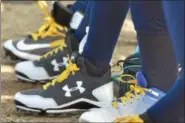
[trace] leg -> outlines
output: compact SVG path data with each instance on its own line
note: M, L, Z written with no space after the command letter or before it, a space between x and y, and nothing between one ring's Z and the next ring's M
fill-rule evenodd
M85 35L86 33L86 27L88 26L89 22L89 18L92 6L91 3L88 3L85 13L84 17L80 25L79 24L79 28L75 31L74 35L80 42Z
M133 16L133 20L135 28L137 32L137 36L139 43L140 50L141 54L142 64L143 71L145 75L150 86L155 87L159 89L164 91L168 91L172 86L177 76L177 63L176 63L174 50L172 47L171 41L169 36L164 18L162 7L162 2L158 1L140 1L138 2L134 1L130 3L132 16Z
M164 1L164 12L166 17L167 23L172 41L174 46L178 62L182 67L182 72L179 78L176 82L174 86L168 94L160 101L148 111L149 116L155 123L163 121L168 122L184 122L184 1L180 1L176 2L172 1L173 2L168 1Z
M108 1L97 1L92 3L92 7L93 11L91 12L90 25L89 33L86 45L85 46L82 54L86 57L93 63L98 66L101 66L105 64L109 64L110 60L111 60L112 54L120 32L123 22L124 19L128 10L128 2L126 1L119 1L114 2ZM123 11L118 11L121 9Z

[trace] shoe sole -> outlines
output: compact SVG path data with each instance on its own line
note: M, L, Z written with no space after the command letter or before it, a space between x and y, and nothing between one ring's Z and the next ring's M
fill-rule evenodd
M16 71L15 71L17 79L23 81L23 82L36 83L45 84L47 82L51 81L56 78L57 78L57 76L53 77L43 80L37 80L31 79L22 73L20 73Z
M42 115L54 116L57 115L65 113L75 113L73 114L78 113L76 114L82 113L88 110L80 109L73 109L59 110L55 111L57 112L51 111L53 112L47 111L37 110L33 109L20 106L16 106L16 111L20 113L29 113L37 116Z
M19 112L23 112L27 113L25 112L33 113L37 113L39 115L43 115L52 114L50 115L54 114L52 115L59 114L67 113L78 112L83 112L89 110L91 108L97 108L101 107L93 104L91 104L86 102L87 105L86 106L88 105L90 108L86 109L81 109L73 108L65 109L67 107L63 107L64 109L58 109L60 108L56 109L58 108L54 109L46 109L46 110L35 108L31 108L23 104L18 101L14 100L16 106L16 110ZM72 104L71 106L73 106Z

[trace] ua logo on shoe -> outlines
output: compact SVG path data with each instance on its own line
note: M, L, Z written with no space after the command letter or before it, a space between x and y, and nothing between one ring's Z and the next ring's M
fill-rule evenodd
M52 60L51 63L54 67L53 70L55 71L59 71L60 70L59 67L61 66L65 66L67 69L68 64L67 60L68 62L68 58L67 57L63 57L63 62L59 63L57 63L56 59Z
M62 89L66 92L65 95L67 97L71 97L71 92L73 91L77 91L78 89L81 94L86 90L84 89L86 88L82 87L83 82L81 81L76 81L77 87L69 88L68 85L65 85Z

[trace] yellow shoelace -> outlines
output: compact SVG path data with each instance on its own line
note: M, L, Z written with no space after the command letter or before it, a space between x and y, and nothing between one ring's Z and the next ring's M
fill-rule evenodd
M57 40L60 42L59 47L56 48L51 51L50 51L43 55L38 59L38 61L44 58L48 58L47 57L52 55L58 53L59 49L60 50L62 51L64 48L68 47L67 46L64 40ZM55 43L55 42L54 41L54 43ZM56 46L57 46L57 45L56 44Z
M79 68L78 68L76 64L72 63L72 62L69 57L68 55L68 66L65 71L62 72L59 77L55 79L51 82L49 82L44 85L43 86L43 90L46 90L49 86L53 86L57 83L61 83L66 79L67 79L71 72L73 75L74 75L76 71L79 71L81 69Z
M124 83L132 83L137 84L137 81L135 77L129 74L123 74L115 79L118 81ZM125 77L130 77L131 79L126 81L122 79Z
M139 115L134 115L136 116L123 117L115 118L117 119L113 122L116 123L144 123L143 119L140 118Z
M42 25L38 30L37 32L31 34L34 40L37 41L38 41L39 36L40 37L43 38L49 36L64 36L66 35L58 30L63 30L67 31L67 28L64 27L56 23L52 16L51 15L47 4L46 1L38 1L38 5L41 9L41 11L42 9L45 16L44 20L48 21Z
M138 84L134 85L131 85L130 87L130 91L125 94L124 96L119 98L119 99L112 102L113 107L118 108L118 103L119 101L117 100L121 100L121 103L124 105L133 98L134 98L138 99L139 97L139 95L145 95L145 91L151 92L149 91L151 90L144 88L143 88L139 86L138 85Z

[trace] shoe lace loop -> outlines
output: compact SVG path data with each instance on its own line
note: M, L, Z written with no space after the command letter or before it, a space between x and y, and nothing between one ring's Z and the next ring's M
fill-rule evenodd
M69 57L69 54L68 56L68 66L65 71L62 72L59 76L59 77L53 80L51 81L53 82L49 82L44 85L43 86L43 90L46 90L48 87L53 86L57 83L61 83L66 79L67 79L71 72L74 76L75 72L76 72L80 70L80 69L76 64L72 63L72 62Z
M115 79L120 82L125 83L132 83L137 84L137 81L135 77L129 74L122 74L122 75L116 78ZM127 77L131 78L129 80L125 80L122 78L127 78Z
M150 90L145 88L140 87L137 83L135 85L131 85L130 87L130 91L129 91L123 96L118 99L113 101L112 103L113 107L118 108L118 104L121 100L121 102L124 106L129 100L130 102L132 98L140 99L139 98L140 95L145 95L146 90L147 91L150 92Z
M64 36L66 35L58 30L62 30L67 31L67 28L60 25L56 23L52 16L51 15L46 1L38 1L38 5L41 9L43 12L45 16L44 20L47 22L45 23L39 28L37 32L32 33L31 35L35 41L39 41L38 40L39 37L44 38L47 36Z

